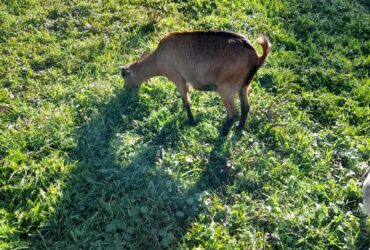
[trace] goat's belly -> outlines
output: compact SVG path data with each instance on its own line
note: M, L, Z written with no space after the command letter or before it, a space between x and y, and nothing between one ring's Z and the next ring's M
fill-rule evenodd
M194 89L202 91L215 91L217 90L217 86L214 84L206 84L194 83L190 83L190 84Z

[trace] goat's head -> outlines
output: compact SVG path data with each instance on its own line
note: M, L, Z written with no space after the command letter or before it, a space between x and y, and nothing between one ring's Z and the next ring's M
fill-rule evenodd
M122 66L120 67L121 75L125 81L126 87L131 89L133 88L137 88L141 85L142 81L142 79L135 74L135 70L133 69L132 65L127 65L129 66Z
M146 68L142 66L138 66L141 65L143 60L148 57L150 53L146 52L141 55L141 56L136 62L129 65L122 66L120 67L121 73L121 75L124 79L127 87L130 88L138 88L141 84L142 82L146 80L145 74L145 70Z

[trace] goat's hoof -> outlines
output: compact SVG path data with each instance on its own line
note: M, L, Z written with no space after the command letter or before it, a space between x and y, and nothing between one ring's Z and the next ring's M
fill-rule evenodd
M240 131L245 130L245 126L243 125L238 125L237 127L237 131L238 130Z
M220 135L223 136L227 136L230 130L230 128L223 127L220 132Z
M188 125L193 126L197 125L196 124L195 120L194 119L190 119L189 121L188 119Z

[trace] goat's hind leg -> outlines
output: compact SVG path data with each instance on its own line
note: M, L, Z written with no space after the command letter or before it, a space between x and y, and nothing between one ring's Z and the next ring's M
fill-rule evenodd
M245 128L245 124L247 119L250 112L250 106L248 96L248 91L249 87L248 85L244 85L241 89L239 95L241 107L241 116L238 127L239 130L243 130Z
M218 91L220 95L227 112L227 119L223 126L221 130L221 135L223 135L223 136L227 135L231 128L234 122L238 117L239 115L235 104L234 95L230 90L226 89L223 92L221 88L219 91Z

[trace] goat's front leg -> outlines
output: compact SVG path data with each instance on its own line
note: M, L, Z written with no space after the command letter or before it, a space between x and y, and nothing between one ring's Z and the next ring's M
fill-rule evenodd
M233 94L227 91L224 91L220 90L219 93L220 95L227 112L227 119L223 126L221 130L221 135L223 136L227 135L230 129L234 122L238 117L239 116L238 113L235 103L234 96Z
M190 106L190 102L187 102L185 99L184 104L184 106L186 110L188 118L188 121L189 125L195 125L195 122L194 117L191 110Z
M183 101L184 109L185 109L187 113L188 121L189 125L195 125L195 122L193 114L191 110L190 104L189 89L189 88L186 83L185 80L179 81L179 80L175 82L177 88L180 94Z

